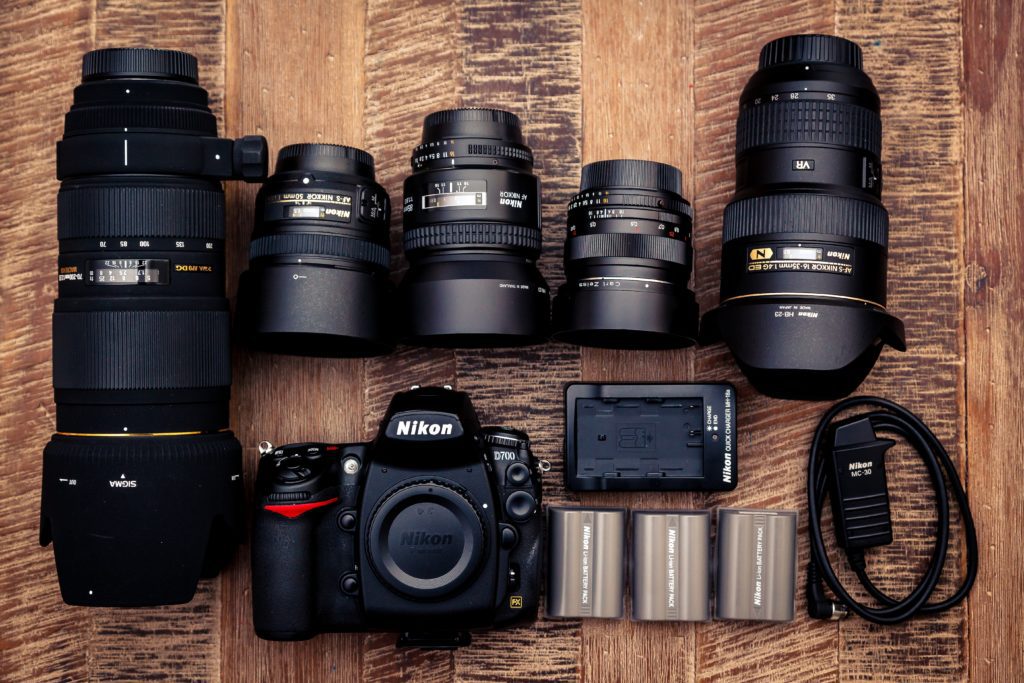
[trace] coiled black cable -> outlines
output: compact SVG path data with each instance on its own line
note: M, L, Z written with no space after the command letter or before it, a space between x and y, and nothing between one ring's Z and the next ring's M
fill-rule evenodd
M864 396L843 400L828 410L817 427L810 449L807 486L811 558L808 568L807 586L808 612L815 618L835 618L844 616L847 609L876 624L898 624L918 614L933 614L947 610L961 602L967 596L975 581L978 569L978 546L976 533L966 493L948 453L933 433L919 417L896 403L880 398ZM836 574L827 555L821 529L821 512L829 487L828 461L830 445L824 442L831 434L832 421L843 411L864 406L881 408L857 417L868 418L874 431L897 434L907 440L921 457L927 468L935 491L938 511L938 531L931 561L923 578L907 596L901 599L892 598L876 587L868 576L863 551L856 550L846 553L849 565L870 595L882 605L878 607L861 604L846 591ZM948 549L950 520L948 496L951 491L960 509L965 531L967 551L967 571L963 582L951 596L938 602L927 602L936 587L942 572ZM823 581L840 602L828 601L822 589Z

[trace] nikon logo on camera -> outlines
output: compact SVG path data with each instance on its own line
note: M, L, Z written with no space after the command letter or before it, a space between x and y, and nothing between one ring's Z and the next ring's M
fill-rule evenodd
M405 532L401 534L400 544L404 546L411 546L415 547L422 546L444 546L451 545L453 538L451 534L444 534L430 533L422 531L416 531L414 532Z
M434 413L406 412L397 414L391 419L385 432L387 437L405 440L418 440L447 439L462 436L463 432L461 425L456 417L452 415Z

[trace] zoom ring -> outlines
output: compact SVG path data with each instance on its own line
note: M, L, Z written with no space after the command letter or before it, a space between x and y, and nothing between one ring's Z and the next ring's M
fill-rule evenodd
M350 259L365 262L387 269L390 263L390 253L388 248L376 243L344 236L303 233L289 233L263 236L252 241L250 245L249 258L253 260L263 257L287 255L315 255Z
M95 132L106 129L114 129L135 132L139 129L158 129L162 131L184 131L195 134L216 136L216 118L209 110L161 105L146 105L144 106L99 106L70 110L65 117L65 136L84 131Z
M849 103L818 100L798 100L751 106L741 111L737 125L736 152L738 156L753 148L765 145L805 143L838 145L867 151L876 157L881 157L881 120L878 114L866 108Z
M193 388L228 386L231 381L229 331L229 315L227 311L111 311L65 312L56 311L53 317L53 384L56 389L119 389L123 390Z
M732 202L726 207L724 215L723 243L748 237L780 233L814 233L861 239L886 247L888 235L888 213L882 205L835 195L802 193L798 194L777 194L753 197Z
M567 261L594 258L634 258L654 260L686 266L691 264L691 250L687 242L656 235L650 235L626 233L582 234L567 241Z
M542 245L542 235L540 230L526 226L496 223L453 223L423 226L406 230L404 234L404 247L406 251L436 247L446 247L464 245L489 245L513 247L539 252Z
M80 186L62 188L58 194L58 239L141 237L224 240L224 194L220 190L177 187L137 186Z

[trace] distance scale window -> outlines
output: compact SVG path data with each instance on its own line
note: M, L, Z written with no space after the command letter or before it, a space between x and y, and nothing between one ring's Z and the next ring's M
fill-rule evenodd
M87 261L88 281L90 285L168 285L170 280L170 261L162 259L106 259Z
M422 209L426 210L438 208L487 208L487 182L480 180L455 180L453 181L441 181L428 184L421 199Z

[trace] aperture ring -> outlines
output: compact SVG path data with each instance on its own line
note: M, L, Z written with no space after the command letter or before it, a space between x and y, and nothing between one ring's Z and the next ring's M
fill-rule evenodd
M56 389L166 389L228 386L231 380L231 365L229 335L229 313L225 310L120 311L53 312L53 384Z
M656 260L686 266L691 264L692 247L682 240L655 235L627 233L603 233L580 235L569 238L566 244L566 261L594 258L623 257Z
M762 195L734 201L727 205L724 214L723 243L748 237L778 233L813 233L862 239L887 248L888 234L888 213L882 205L837 195L802 193Z
M210 189L174 186L115 186L83 185L62 187L58 194L58 239L141 237L223 240L225 233L224 195L218 184L212 184Z
M184 131L193 134L217 136L216 118L209 110L165 105L122 105L104 105L81 106L70 110L65 117L65 135L99 130L114 129L120 131L124 129L157 129L171 132Z
M390 266L390 252L388 248L376 243L361 239L345 236L308 233L281 233L254 238L250 245L249 256L250 260L272 256L297 255L325 256L349 259L366 262L385 269Z
M862 149L879 158L881 153L881 119L878 113L854 104L824 100L789 100L749 106L741 110L736 129L736 152L738 156L752 148L764 145L805 143L828 144Z
M409 251L427 248L466 245L489 245L513 247L539 252L542 245L542 232L536 228L519 225L496 223L445 223L406 229L404 233L404 250Z
M665 196L657 196L632 193L627 189L595 191L580 192L572 198L567 207L567 211L603 209L612 209L624 207L635 208L647 208L670 213L675 213L692 219L693 213L692 206L683 200Z

